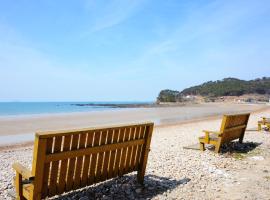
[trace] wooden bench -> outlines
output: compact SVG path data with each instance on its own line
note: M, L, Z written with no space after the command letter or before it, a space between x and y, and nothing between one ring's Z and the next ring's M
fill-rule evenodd
M270 129L270 118L262 117L261 116L262 120L258 121L258 131L261 131L262 130L262 126L264 126L268 128L269 131Z
M218 153L220 152L221 145L227 143L231 142L232 140L239 139L239 142L242 143L244 135L246 129L250 114L246 114L228 115L224 115L223 118L221 126L220 131L209 131L205 130L202 132L205 132L205 136L199 138L200 146L200 148L203 152L205 149L205 144L211 144L215 146L215 152Z
M32 170L32 172L18 163L13 164L13 167L16 171L15 183L17 199L29 199L38 200L80 188L135 171L138 171L137 175L137 179L139 183L143 184L148 155L153 128L153 123L144 123L113 127L97 128L64 131L60 131L36 133L35 137Z

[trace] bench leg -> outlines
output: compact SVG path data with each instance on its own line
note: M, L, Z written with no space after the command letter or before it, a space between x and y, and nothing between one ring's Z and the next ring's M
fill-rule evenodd
M241 145L243 143L243 139L244 135L242 135L241 137L240 135L239 142Z
M215 148L215 153L219 153L220 151L220 145L216 145Z
M144 185L144 177L145 173L142 172L144 171L139 170L137 174L137 180L139 184Z
M221 141L219 138L219 140L215 145L215 153L220 153L221 147Z
M16 175L14 183L15 183L16 195L16 199L19 200L25 200L25 198L23 196L23 192L22 179L22 175L17 172L16 171Z
M261 131L262 129L262 127L260 123L258 123L258 131Z
M204 143L200 143L200 149L201 151L205 151L205 144Z

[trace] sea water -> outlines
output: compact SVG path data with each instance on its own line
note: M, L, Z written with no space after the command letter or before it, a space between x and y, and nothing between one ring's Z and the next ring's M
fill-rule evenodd
M120 109L115 107L106 106L106 104L131 104L150 103L148 102L0 102L0 116L24 115L41 114L62 113L80 112L97 111L109 110ZM78 104L100 104L96 106L95 105L81 106L75 105ZM101 105L103 104L104 106Z
M100 111L109 110L124 109L122 108L117 108L117 104L118 105L125 104L125 105L130 104L138 104L153 103L151 102L0 102L0 118L5 118L11 116L11 117L16 116L23 116L41 114L67 113L83 112ZM22 133L24 134L8 135L0 136L0 146L2 146L19 143L30 141L32 141L34 137L34 133ZM79 106L77 104L91 104L91 105ZM112 105L116 105L116 106L108 106L108 104ZM97 103L99 105L92 105Z

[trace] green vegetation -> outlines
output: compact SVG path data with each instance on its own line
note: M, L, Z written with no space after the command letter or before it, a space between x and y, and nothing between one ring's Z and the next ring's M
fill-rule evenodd
M170 90L162 90L157 98L159 102L177 102L181 101L183 96L194 95L206 97L210 97L231 96L240 96L246 94L253 94L270 95L270 77L264 77L260 79L260 78L253 80L247 81L234 78L226 78L222 80L214 81L210 81L197 86L192 87L185 89L182 92Z
M180 94L180 92L178 91L168 90L168 89L166 90L162 90L159 94L158 98L157 99L158 102L178 102L179 100L178 98Z
M263 77L265 78L248 81L247 81L234 78L228 78L224 79L221 81L212 81L204 83L202 85L191 87L186 89L181 92L182 95L193 95L210 96L214 97L225 96L240 96L244 94L270 94L270 78Z

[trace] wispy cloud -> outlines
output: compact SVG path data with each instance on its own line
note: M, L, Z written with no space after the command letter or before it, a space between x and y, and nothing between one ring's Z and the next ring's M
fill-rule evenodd
M179 89L211 79L217 79L231 76L250 78L262 76L270 72L270 42L269 38L270 30L268 24L270 5L268 0L255 1L251 0L201 1L176 1L126 0L86 0L84 5L66 3L66 7L70 9L66 13L59 12L62 2L47 7L45 11L40 13L41 18L46 22L42 31L30 24L40 24L39 18L34 18L27 5L22 4L26 18L15 10L7 10L8 14L0 14L0 79L2 87L0 87L0 100L24 99L79 100L109 100L121 97L122 100L146 98L151 99L163 88L172 88ZM53 27L54 19L48 19L48 12L55 16L64 14L60 20ZM71 27L71 32L65 32L69 29L58 28L64 25ZM9 3L10 8L14 7L14 3ZM34 8L40 8L39 4ZM3 25L4 20L7 24Z
M245 29L247 27L252 28L250 23L257 17L261 17L270 10L270 4L266 4L262 2L253 3L255 1L241 1L237 3L234 1L213 1L208 4L206 4L193 10L187 14L186 20L181 22L178 26L172 27L170 33L162 37L161 40L158 40L151 46L146 47L144 52L137 58L137 62L142 66L147 66L155 59L159 60L159 63L170 63L171 66L189 66L199 64L191 57L195 58L203 63L213 61L218 62L217 55L220 59L220 61L229 61L230 56L234 58L238 52L238 56L244 55L248 50L248 48L253 48L258 49L258 45L264 45L266 41L257 38L258 34L252 35L253 30L249 30L241 36L241 29ZM252 51L256 54L259 54L259 51ZM259 32L264 30L256 30ZM233 59L231 59L231 63L233 63Z
M128 65L130 68L136 69L136 73L152 74L158 81L157 86L160 85L160 89L167 87L171 87L177 89L176 85L188 86L208 80L215 79L224 78L224 76L247 77L251 79L264 73L269 72L270 59L269 54L269 48L270 42L266 33L270 33L270 29L261 25L256 26L256 21L260 21L270 9L270 5L267 1L263 2L245 1L213 1L209 3L190 11L185 18L178 26L170 27L169 34L164 34L161 39L157 40L151 46L146 46L144 51ZM265 71L251 73L243 68L248 68L259 67ZM252 23L255 23L256 29L252 27ZM264 36L258 39L257 35ZM215 70L218 66L219 70Z
M85 31L81 36L85 36L91 33L101 31L105 29L113 27L122 23L126 20L131 17L141 9L146 2L148 0L124 0L100 1L94 2L90 0L91 1L86 1L86 8L89 13L90 11L92 24L89 25L89 29Z
M253 3L255 1L241 1L237 2L233 1L215 1L198 8L194 11L191 11L188 15L187 20L180 24L179 26L172 30L170 34L165 36L163 40L159 41L154 45L148 49L147 54L164 54L164 53L178 50L197 39L201 41L209 39L211 36L214 39L222 39L233 32L238 30L238 28L246 25L249 26L249 19L252 20L255 16L259 16L269 11L270 7L270 4L266 4L262 2Z

